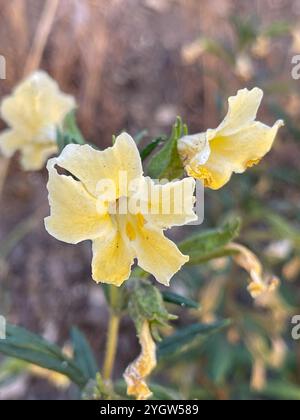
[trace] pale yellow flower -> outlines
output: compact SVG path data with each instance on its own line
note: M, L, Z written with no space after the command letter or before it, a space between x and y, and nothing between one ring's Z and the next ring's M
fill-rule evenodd
M178 150L188 175L192 176L197 179L202 179L207 187L214 189L218 189L225 185L231 178L232 173L242 173L248 168L258 163L270 150L278 130L283 125L283 121L279 120L271 127L255 120L257 112L263 96L263 92L258 87L251 90L245 89L239 90L236 96L229 98L229 110L223 122L215 129L209 129L203 133L186 136L179 140L178 145Z
M139 338L140 344L142 349L141 353L136 360L129 365L126 370L124 374L124 378L127 384L127 394L130 396L134 396L138 400L145 400L149 398L152 394L145 380L149 376L156 366L157 363L156 358L156 346L154 341L152 337L148 321L144 321Z
M1 117L7 123L10 128L4 131L0 136L0 149L5 156L10 157L18 150L21 154L21 161L22 165L25 170L36 170L41 169L49 156L57 152L56 137L56 128L61 125L64 118L68 112L75 108L75 103L74 98L61 92L56 82L52 79L43 71L35 72L17 86L12 95L5 98L1 105Z
M93 240L92 277L97 282L110 283L119 286L129 277L134 258L137 258L139 266L146 271L154 275L159 282L168 285L170 279L190 257L182 255L175 244L164 236L163 230L175 225L182 225L196 219L193 209L193 193L196 182L191 178L156 186L149 178L143 177L141 159L134 140L124 132L116 140L114 146L102 151L97 151L88 145L68 145L58 158L54 158L48 161L49 180L48 185L51 214L45 221L46 228L50 234L62 241L74 244L84 240ZM185 189L184 204L180 211L173 210L178 203L175 199ZM170 197L171 210L165 213L163 206L165 197ZM57 173L56 165L68 171L73 177ZM145 194L151 185L151 196ZM130 207L136 202L137 208Z

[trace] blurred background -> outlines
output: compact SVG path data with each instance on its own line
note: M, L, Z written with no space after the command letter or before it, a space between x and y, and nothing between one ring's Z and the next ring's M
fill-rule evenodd
M291 339L291 317L300 312L300 81L292 78L292 57L300 53L300 2L296 0L259 0L248 2L241 0L59 0L0 0L0 54L6 58L6 80L0 80L0 98L8 94L21 79L37 67L44 69L58 82L62 90L75 96L78 104L78 122L86 138L101 148L110 145L112 136L124 129L135 135L146 129L144 141L169 131L177 115L181 115L192 133L216 127L227 110L227 97L235 94L239 88L258 86L264 90L265 95L258 120L271 124L278 118L285 118L286 126L280 133L272 151L262 163L242 176L235 175L229 185L217 192L207 191L205 224L196 229L217 226L232 213L242 216L243 226L239 241L258 253L266 269L278 275L282 281L280 299L269 309L256 309L246 290L247 275L223 261L217 261L183 273L173 279L173 288L201 302L203 310L200 314L180 312L179 324L195 318L210 320L219 316L233 318L237 323L228 332L211 340L194 355L189 365L179 361L175 370L167 366L158 373L159 380L179 390L185 398L300 398L300 344ZM24 326L62 345L68 345L70 327L75 324L86 334L98 358L102 361L108 315L102 289L92 282L90 275L90 243L73 246L58 242L44 231L43 218L49 213L46 189L47 172L22 172L16 156L9 164L0 157L0 314L6 315L11 322ZM48 399L76 398L73 387L61 389L51 378L43 378L2 358L0 368L0 398ZM122 325L115 375L119 377L138 350L133 324L125 318ZM274 358L267 361L263 350L266 343ZM263 392L262 381L269 385ZM260 328L251 328L255 322Z

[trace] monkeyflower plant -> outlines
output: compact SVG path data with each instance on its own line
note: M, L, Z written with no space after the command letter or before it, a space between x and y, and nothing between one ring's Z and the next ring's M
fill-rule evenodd
M280 280L266 274L258 258L249 250L233 241L239 233L240 222L237 218L216 229L204 232L197 224L195 186L219 189L229 181L233 173L241 173L261 160L271 148L282 121L277 121L271 128L255 119L263 94L259 88L239 90L236 96L229 98L229 111L219 127L199 134L189 135L187 126L178 117L169 136L156 137L140 150L134 138L124 132L113 138L113 144L104 150L86 142L76 123L74 98L61 92L56 83L46 73L38 71L30 76L17 87L11 96L3 99L0 113L9 126L0 136L0 148L6 156L12 156L15 151L20 151L22 167L26 170L39 170L48 158L53 155L47 162L50 214L45 220L45 227L49 234L61 241L72 244L88 240L92 242L91 278L102 287L110 309L110 316L104 361L99 373L98 363L84 336L76 328L72 332L73 353L67 355L40 337L18 327L9 325L7 339L0 343L0 351L44 368L66 376L81 388L83 398L108 399L128 398L147 399L155 393L155 386L148 382L148 377L156 369L158 360L165 355L171 356L180 349L186 349L199 338L203 338L228 326L228 320L217 320L211 323L196 323L174 332L170 324L177 316L170 314L166 304L178 305L194 309L201 319L198 302L167 289L173 276L191 265L195 266L214 259L232 257L236 264L248 271L250 283L248 289L254 300L261 299L265 306L275 309L274 298ZM129 315L134 323L142 352L124 371L126 394L121 381L113 381L113 368L116 355L120 321L125 314ZM173 227L177 228L194 223L192 236L188 234L190 227L186 227L186 238L176 242L168 238L164 232ZM32 342L32 352L24 351L28 342Z

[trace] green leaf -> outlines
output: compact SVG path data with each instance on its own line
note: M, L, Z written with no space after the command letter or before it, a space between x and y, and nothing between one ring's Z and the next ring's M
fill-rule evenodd
M179 244L178 246L183 254L188 254L190 257L188 264L199 264L215 258L231 255L235 252L224 248L225 246L238 236L240 230L241 222L239 218L237 218L216 229L211 229L192 236Z
M75 110L71 110L66 116L63 123L63 132L69 135L74 141L74 143L81 144L85 144L85 140L77 124Z
M63 354L59 347L51 343L39 336L30 332L23 328L7 324L6 332L7 336L5 340L0 340L0 352L8 356L34 364L44 368L56 371L69 377L76 384L81 387L85 385L87 379L85 378L84 374L72 359Z
M225 382L227 374L230 372L234 364L235 356L235 352L228 342L226 337L219 335L215 335L208 341L211 341L210 346L204 350L208 355L208 370L213 382L217 384L221 384Z
M162 293L163 300L166 302L171 303L184 307L196 309L199 309L200 306L199 303L191 299L177 294L172 292L164 291Z
M86 143L84 138L80 130L77 125L76 119L75 110L73 110L67 114L64 120L62 129L58 128L57 127L56 140L60 153L68 144L81 144L81 145Z
M210 334L215 333L226 327L230 324L230 320L225 320L209 324L196 323L180 329L178 330L172 335L162 340L158 345L157 349L157 353L158 359L164 359L168 358L173 357L186 352L192 349L195 345L199 345L200 341L209 336Z
M151 141L140 153L140 155L143 162L161 142L165 140L165 138L163 137L158 137Z
M178 117L173 127L171 135L159 152L153 157L149 164L148 169L148 174L151 178L156 179L160 179L165 178L170 180L182 177L183 173L183 166L177 150L177 145L178 139L187 134L187 127L182 122L181 118Z
M97 364L94 355L90 346L85 337L78 328L74 327L71 332L72 342L74 350L74 361L80 368L87 378L94 379L98 371Z

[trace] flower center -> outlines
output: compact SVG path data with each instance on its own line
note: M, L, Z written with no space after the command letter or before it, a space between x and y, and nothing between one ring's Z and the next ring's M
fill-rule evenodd
M117 225L120 230L124 232L130 241L136 240L137 231L143 227L146 222L144 216L139 212L135 214L130 213L130 209L128 203L128 197L120 197L120 198L112 202L108 205L108 212Z

